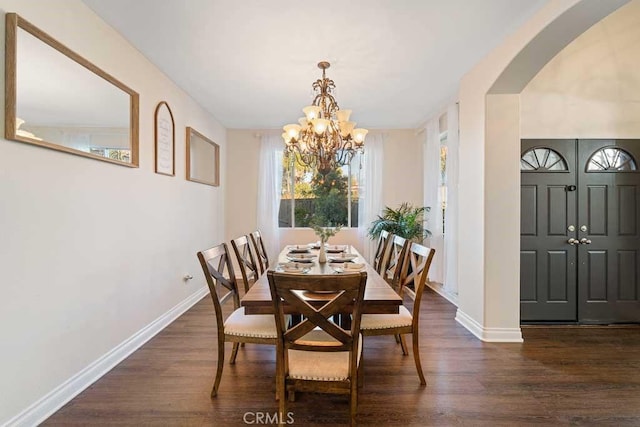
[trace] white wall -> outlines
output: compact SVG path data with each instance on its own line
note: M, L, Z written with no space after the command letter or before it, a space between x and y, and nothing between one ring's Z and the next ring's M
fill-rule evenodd
M227 134L229 166L226 179L229 184L226 201L226 238L231 239L248 233L256 229L257 194L260 136L274 130L228 130ZM384 134L384 167L382 172L384 177L383 204L396 207L405 200L417 206L422 204L422 136L409 129L395 130L370 130L369 138L378 133ZM281 229L281 245L309 242L318 240L311 229ZM344 229L330 239L331 243L342 244L351 244L362 250L361 243L358 239L357 229Z
M640 0L634 0L598 23L577 38L550 61L521 92L521 133L524 138L640 138L640 47Z
M79 0L0 0L0 10L17 13L140 93L140 168L128 168L13 141L0 140L0 335L2 342L0 359L0 425L5 423L184 300L202 290L205 285L195 253L223 239L225 181L217 188L185 181L185 126L192 126L221 145L223 176L225 171L226 130ZM176 178L153 173L153 121L155 105L165 99L172 109L176 124ZM186 284L181 278L190 272L195 278Z
M413 129L395 130L383 131L384 137L384 158L383 177L384 181L383 206L397 207L403 202L408 202L416 206L420 206L424 203L423 192L423 149L424 133L417 134Z
M226 219L225 230L225 238L229 240L250 233L257 228L258 175L260 148L260 136L272 131L258 130L235 130L229 129L226 136L228 151L227 156L228 166L225 180L228 184L225 205L225 215Z

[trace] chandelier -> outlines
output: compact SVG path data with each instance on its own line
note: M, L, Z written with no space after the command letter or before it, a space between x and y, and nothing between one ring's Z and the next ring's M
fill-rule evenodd
M355 127L356 123L349 121L351 110L341 110L332 94L335 87L334 81L326 77L326 69L330 67L330 63L324 61L317 64L322 71L322 78L315 81L312 86L315 96L311 105L303 108L305 116L298 120L299 124L289 124L283 127L284 132L282 136L288 153L295 155L299 163L310 168L316 168L321 174L325 174L339 166L349 164L356 152L363 152L365 136L369 130Z

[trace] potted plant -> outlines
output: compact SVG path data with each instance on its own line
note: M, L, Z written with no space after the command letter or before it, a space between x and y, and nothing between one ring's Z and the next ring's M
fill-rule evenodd
M383 230L410 240L421 242L424 238L429 236L432 233L424 227L424 213L430 211L430 207L417 207L407 202L403 202L397 209L393 209L387 206L384 209L382 215L372 222L367 234L373 239L378 239Z

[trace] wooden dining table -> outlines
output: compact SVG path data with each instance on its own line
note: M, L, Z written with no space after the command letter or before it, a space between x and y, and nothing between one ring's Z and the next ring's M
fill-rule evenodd
M356 258L352 260L353 263L364 264L364 268L359 271L367 271L367 281L364 296L363 312L371 314L391 314L399 312L399 308L402 303L402 299L374 268L351 246L344 246L344 253L356 255ZM273 307L267 274L263 274L251 287L241 300L241 304L245 309L245 314L273 314ZM305 273L292 273L300 276L327 275L345 274L340 271L339 264L331 262L331 258L340 254L327 253L328 262L324 263L318 263L318 249L309 249L309 254L316 255L310 263L299 263L298 265L308 266ZM270 270L281 271L280 265L290 262L288 255L292 249L298 249L306 245L285 246L279 255L278 264ZM327 297L320 295L306 295L308 302L314 305L321 304ZM288 314L297 314L289 310ZM342 269L349 271L351 269Z

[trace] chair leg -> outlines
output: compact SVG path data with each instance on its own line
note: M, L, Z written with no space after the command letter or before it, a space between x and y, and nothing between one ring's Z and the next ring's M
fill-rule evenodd
M357 409L358 395L358 388L357 384L352 384L351 386L350 405L350 426L355 426L356 424Z
M276 383L276 401L283 399L284 397L283 393L284 387L281 383L281 369L282 369L279 357L278 357L276 353L276 371L275 375Z
M397 344L399 344L401 342L400 337L400 335L399 334L395 334L394 336Z
M417 371L420 378L420 385L426 385L426 381L423 373L421 364L419 348L419 335L417 330L412 333L413 343L413 353Z
M404 356L408 355L408 352L406 343L404 335L399 335L400 337L400 342L403 354Z
M287 412L286 405L287 407L286 389L284 377L279 377L278 380L277 388L281 394L279 397L279 426L283 426L285 422Z
M224 355L225 351L224 346L224 341L218 343L218 356L216 376L214 381L214 385L211 392L211 398L216 397L218 388L220 383L223 370L224 362Z
M236 342L234 342L231 356L230 360L230 364L235 364L235 362L237 355L240 343Z

